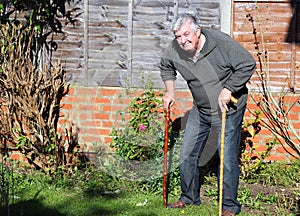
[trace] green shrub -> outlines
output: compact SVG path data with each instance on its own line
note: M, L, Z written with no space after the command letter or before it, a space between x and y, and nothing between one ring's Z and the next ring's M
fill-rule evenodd
M241 133L240 156L240 162L241 176L243 180L250 182L252 178L256 182L256 175L260 173L267 165L266 158L270 156L270 153L273 147L278 144L275 137L273 141L270 141L265 144L266 150L260 152L256 150L258 148L254 144L252 140L261 130L261 111L255 110L253 112L254 118L243 122Z
M106 172L119 179L121 178L136 182L136 187L143 191L152 192L162 192L164 151L165 120L162 105L161 94L155 92L151 89L145 91L141 95L134 98L126 109L117 113L123 118L122 124L118 127L114 127L111 133L112 138L112 142L110 146L113 152L100 150L98 156L101 168ZM168 144L169 176L173 179L169 182L172 183L172 188L179 184L179 173L178 169L179 153L179 146L182 135L181 133L172 132L172 124L170 124L169 133L169 142ZM128 120L124 116L129 116Z
M124 126L124 128L113 128L111 135L113 140L110 146L114 149L118 155L125 159L132 160L143 161L150 160L161 157L163 152L164 138L164 125L163 116L161 112L161 106L162 102L157 97L154 91L150 90L138 97L134 98L130 104L129 103L128 113L130 117L129 121Z

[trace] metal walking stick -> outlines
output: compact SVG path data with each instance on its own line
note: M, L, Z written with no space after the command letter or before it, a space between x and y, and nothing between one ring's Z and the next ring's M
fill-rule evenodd
M170 113L170 104L169 104L166 112L165 113L165 128L164 145L164 161L163 178L163 199L165 209L167 206L167 198L168 200L167 193L167 182L168 164L168 142L169 138L168 133L169 129Z
M221 136L220 153L220 173L219 198L219 216L223 215L222 214L222 208L223 194L223 190L224 172L224 160L225 142L225 137L226 119L226 111L224 108L224 111L222 113L222 119L221 132ZM239 101L236 98L232 97L231 97L231 102L236 103Z

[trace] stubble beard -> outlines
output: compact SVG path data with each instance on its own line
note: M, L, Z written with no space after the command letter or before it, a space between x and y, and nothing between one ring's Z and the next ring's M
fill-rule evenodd
M185 44L181 44L181 48L184 49L182 50L190 54L195 54L196 50L194 47L190 48L189 46L191 45L189 43L187 47Z

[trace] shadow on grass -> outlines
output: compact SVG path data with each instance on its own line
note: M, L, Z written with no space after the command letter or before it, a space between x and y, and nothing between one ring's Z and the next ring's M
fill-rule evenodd
M27 201L16 202L13 204L9 205L9 207L3 208L0 210L1 216L24 216L28 215L33 216L41 216L39 215L48 216L52 216L56 215L59 216L63 216L66 214L62 214L56 209L50 208L43 205L38 198L38 196L42 190L38 190L35 194L32 199L26 200Z
M15 203L10 205L8 209L6 208L0 208L0 216L73 216L77 215L84 216L100 216L104 215L108 216L113 215L119 211L116 209L110 209L105 206L105 200L116 199L111 196L106 196L99 200L99 204L92 203L89 207L89 202L88 200L92 197L87 197L86 201L82 196L75 197L71 197L62 201L61 203L56 204L52 207L47 206L42 202L43 198L38 196L42 190L39 190L34 196L33 198L26 201L15 202ZM66 207L70 206L70 208L74 208L74 204L77 208L75 211L68 211L68 213L65 213ZM86 202L86 205L81 203ZM82 206L83 210L79 208ZM81 212L76 212L76 210L79 211ZM76 206L76 202L78 205Z
M37 200L32 200L34 199L22 202L21 202L14 204L9 207L9 211L7 210L1 209L1 215L10 216L24 216L28 215L33 216L42 216L40 215L47 216L55 216L53 215L60 216L64 216L67 214L62 214L55 209L53 209L43 206L43 204Z
M129 193L125 191L108 193L104 193L101 189L99 190L94 190L91 192L85 192L84 195L86 199L90 199L92 200L96 198L100 202L97 206L89 207L89 214L86 214L86 216L90 215L93 216L100 216L104 215L108 216L113 215L148 216L156 216L160 215L156 211L157 206L162 206L162 202L156 204L157 200L153 200L148 202L146 206L137 206L137 202L144 202L146 198L144 194L139 194ZM161 201L163 200L158 200Z

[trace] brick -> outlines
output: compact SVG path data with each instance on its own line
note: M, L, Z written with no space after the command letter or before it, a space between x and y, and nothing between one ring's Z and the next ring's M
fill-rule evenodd
M89 98L87 97L74 97L73 102L74 104L81 103L85 103L89 101Z
M270 161L287 161L288 159L288 157L284 155L280 154L275 154L277 155L271 155L265 160Z
M300 124L299 120L294 121L292 123L292 127L293 125L294 129L300 129ZM295 118L290 118L293 119L297 119Z
M258 135L253 138L250 139L253 141L254 145L266 144L264 143L263 142L264 139L261 138L264 136Z
M11 158L12 160L16 160L20 161L21 159L20 153L12 153Z
M95 88L90 88L80 87L82 88L78 88L76 94L77 95L82 96L80 95L92 96L96 96L97 93L97 89Z
M117 98L113 99L113 104L119 104L129 106L132 101L132 98L127 98L121 97L123 98Z
M104 128L112 128L114 124L113 122L103 121L101 121L101 126Z
M98 120L87 120L83 122L82 121L81 126L86 127L99 127L100 125L100 121Z
M86 130L85 128L85 133L89 134L90 135L102 135L102 129L92 128L87 128Z
M118 96L120 94L120 90L116 89L112 89L106 88L105 89L101 89L100 91L100 95L103 96Z
M180 109L173 108L171 111L172 114L175 115L180 115L182 113Z
M188 108L192 108L193 106L193 101L185 101L184 103L184 107Z
M81 110L86 111L100 111L100 110L99 106L91 105L79 105L78 108L79 111L83 111Z
M113 110L113 106L102 106L102 111L105 112L112 112Z
M108 136L104 137L105 144L106 143L111 143L112 141L112 137L106 137Z
M285 146L285 148L282 146L278 146L276 149L276 153L280 153L284 154L290 152L288 153L295 154L297 153L290 147L288 146Z
M125 126L124 122L119 121L110 122L112 123L112 125L111 130L113 126L114 127L120 129L124 128L125 127L124 124ZM106 121L102 121L102 123L104 122Z
M91 101L92 102L96 103L99 104L97 103L102 104L110 104L111 103L111 99L109 98L95 97L97 98L92 98Z
M59 117L58 124L61 125L70 124L70 121L66 119L60 118Z
M79 119L82 121L89 119L91 119L91 114L88 112L84 113L80 113L79 115Z
M74 88L71 88L70 86L68 94L67 95L67 96L75 94L74 93Z
M265 149L267 149L265 145L262 145L258 146L253 146L255 147L255 151L259 152L263 152L267 150Z
M62 132L63 134L65 130L64 129L59 127L57 130L57 132L61 134Z
M262 129L259 133L260 136L265 135L272 135L272 133L270 131L263 128Z
M74 102L74 96L67 96L66 99L66 101L70 103Z
M101 135L110 135L111 134L111 130L109 129L100 129L99 131Z
M82 142L87 143L95 143L99 142L100 144L101 140L100 141L99 136L81 136L81 138L80 138Z
M128 104L132 101L132 98L138 93L134 91L131 95L123 94L121 98L120 96L123 91L117 91L113 87L113 91L108 91L107 88L104 88L106 92L113 93L111 92L120 93L119 95L115 95L98 97L87 97L86 104L79 104L74 101L81 99L80 97L76 97L77 99L67 104L73 105L71 110L65 109L63 113L67 116L69 112L73 115L73 119L80 119L80 142L86 143L90 146L92 145L87 143L104 143L108 146L112 139L110 135L113 125L120 129L124 128L124 123L128 123L130 116L125 113L125 122L121 120L121 116L117 112L128 108ZM192 99L185 97L190 94L188 90L186 91L179 91L179 93L182 97L177 96L177 100L172 109L171 117L173 121L179 117L184 115L192 105ZM262 129L258 135L251 139L255 148L256 146L255 154L265 151L266 147L265 145L268 141L273 140L273 134L261 125ZM288 158L287 153L277 146L273 151L272 156L267 159L269 160L287 160ZM250 97L249 95L247 110L245 114L245 120L253 119L254 115L251 112L259 109ZM297 124L299 116L297 109L291 111L292 118L296 118L294 123ZM251 97L259 98L261 94L253 93ZM101 110L101 112L95 113L95 109ZM84 110L84 112L78 112L78 110ZM94 105L98 103L98 106ZM65 123L62 120L61 123Z
M95 113L97 114L93 114L93 118L97 119L108 120L109 120L110 115L109 114Z
M258 108L257 104L253 103L249 103L248 101L247 108L248 109L250 113L256 110L259 110L259 106Z
M62 109L67 110L72 110L73 106L72 104L62 104Z
M192 96L190 92L191 91L177 91L175 92L176 98L192 98Z
M300 107L299 103L296 103L295 106L292 107L291 112L299 113L300 111Z

